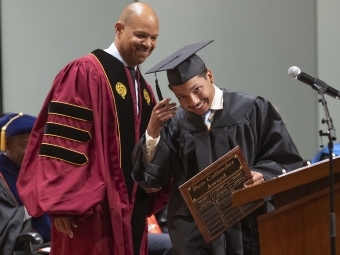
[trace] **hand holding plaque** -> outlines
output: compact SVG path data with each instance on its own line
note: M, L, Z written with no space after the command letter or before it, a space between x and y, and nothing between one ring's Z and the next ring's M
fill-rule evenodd
M261 173L253 171L251 171L252 177L252 178L244 183L243 186L245 188L251 187L259 184L264 182L265 181L263 175Z
M244 188L245 183L252 178L252 174L247 164L239 147L235 148L210 165L185 183L179 187L181 193L206 242L211 241L247 215L263 204L263 202L255 202L237 207L232 207L232 203L231 196L233 191Z

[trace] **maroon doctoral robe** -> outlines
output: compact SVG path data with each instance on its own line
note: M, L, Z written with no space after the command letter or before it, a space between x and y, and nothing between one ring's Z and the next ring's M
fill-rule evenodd
M147 194L133 182L131 175L132 165L130 156L134 146L146 129L155 100L151 88L137 71L137 78L139 85L139 115L136 110L136 101L133 82L126 67L116 58L101 50L96 50L90 54L72 62L59 72L47 97L33 129L20 173L17 186L22 200L33 217L48 213L53 217L68 215L74 216L78 226L73 229L73 239L53 228L51 255L126 255L147 254L147 232L146 217L164 205L167 198L167 191L163 190L151 195Z

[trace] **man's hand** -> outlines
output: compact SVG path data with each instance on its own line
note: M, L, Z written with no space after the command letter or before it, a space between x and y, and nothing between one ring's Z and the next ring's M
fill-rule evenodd
M153 138L157 138L159 135L162 128L162 125L168 120L175 114L177 109L176 104L177 103L170 103L171 98L166 98L155 105L152 112L147 129L147 134Z
M262 174L258 172L252 171L251 170L252 178L245 182L244 185L245 188L249 187L265 182L265 181Z
M53 220L53 222L57 230L68 235L71 239L73 236L72 227L77 227L77 226L74 220L75 220L75 218L71 216L67 216L65 217L58 217Z

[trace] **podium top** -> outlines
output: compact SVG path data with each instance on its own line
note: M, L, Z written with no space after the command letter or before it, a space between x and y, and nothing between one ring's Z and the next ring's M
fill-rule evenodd
M236 191L232 194L232 202L233 206L239 206L245 204L268 197L272 196L279 193L304 185L321 179L329 176L329 158L309 166L303 167L290 172L263 183L240 190ZM334 173L340 173L340 156L333 158L333 169Z

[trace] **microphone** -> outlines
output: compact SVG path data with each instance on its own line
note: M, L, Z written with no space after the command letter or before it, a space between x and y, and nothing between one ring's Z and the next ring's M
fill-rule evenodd
M288 70L288 74L291 78L296 79L311 86L313 89L318 91L320 88L324 90L324 93L336 99L340 99L340 92L327 84L321 80L313 77L303 72L299 68L295 66L291 66Z

